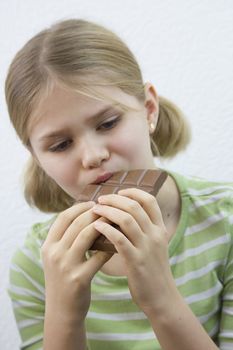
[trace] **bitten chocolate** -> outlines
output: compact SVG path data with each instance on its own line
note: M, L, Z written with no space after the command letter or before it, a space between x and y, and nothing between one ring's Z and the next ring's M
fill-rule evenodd
M83 191L79 194L78 202L91 201L98 201L99 196L103 195L112 194L117 194L119 190L130 188L137 188L153 195L156 196L158 192L167 178L167 174L165 171L152 169L140 169L136 170L126 171L121 171L113 174L113 176L105 182L98 184L93 184L87 185ZM91 247L90 250L99 250L103 251L116 252L114 245L107 239L102 235L100 235ZM116 226L115 224L112 226Z

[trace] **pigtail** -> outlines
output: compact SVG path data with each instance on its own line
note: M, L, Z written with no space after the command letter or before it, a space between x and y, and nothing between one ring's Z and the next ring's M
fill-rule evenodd
M189 143L191 138L190 128L188 123L183 113L174 103L169 100L165 98L160 96L159 99L159 116L157 126L155 131L151 138L152 149L154 156L165 158L171 158L181 151L184 150Z
M43 170L38 164L32 156L28 162L25 169L24 174L24 195L26 200L31 207L35 206L44 212L59 212L64 210L74 204L74 200L59 187Z

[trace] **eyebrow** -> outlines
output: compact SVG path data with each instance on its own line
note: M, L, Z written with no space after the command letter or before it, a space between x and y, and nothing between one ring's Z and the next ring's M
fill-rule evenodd
M88 117L87 118L87 119L89 122L95 120L95 121L101 118L103 115L108 113L108 112L113 110L118 107L119 109L120 105L119 103L114 103L116 104L106 106L101 109L92 115ZM50 132L47 134L42 135L39 139L40 142L46 140L55 138L59 136L61 136L61 134L65 132L65 129L61 129L60 131L59 129L57 130Z

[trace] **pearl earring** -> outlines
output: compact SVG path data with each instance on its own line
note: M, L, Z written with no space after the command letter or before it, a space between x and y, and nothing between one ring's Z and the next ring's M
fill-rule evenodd
M155 127L154 123L150 123L149 127L150 129L150 133L153 133L155 131Z

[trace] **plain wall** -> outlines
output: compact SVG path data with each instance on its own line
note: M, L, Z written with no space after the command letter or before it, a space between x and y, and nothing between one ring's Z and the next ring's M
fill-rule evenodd
M0 0L0 199L0 216L1 220L0 249L0 349L5 350L19 349L19 338L11 309L11 304L6 292L10 259L17 246L21 244L31 224L43 219L47 216L29 208L25 202L22 194L21 177L22 168L28 156L12 129L8 118L4 95L4 82L9 64L17 50L33 35L56 20L75 17L93 20L107 26L121 36L128 44L135 54L142 68L144 79L153 82L159 94L167 97L176 102L185 113L191 125L193 137L189 148L173 160L160 165L185 174L196 175L219 181L233 181L233 163L232 159L233 139L233 0L165 0L161 1L157 0L41 0L37 1L27 0Z

